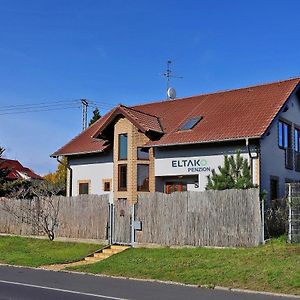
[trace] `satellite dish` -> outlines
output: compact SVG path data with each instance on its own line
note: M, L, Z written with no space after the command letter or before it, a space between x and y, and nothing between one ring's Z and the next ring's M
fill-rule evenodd
M170 87L169 89L168 87L167 94L168 98L171 99L175 99L176 97L176 90L174 88Z

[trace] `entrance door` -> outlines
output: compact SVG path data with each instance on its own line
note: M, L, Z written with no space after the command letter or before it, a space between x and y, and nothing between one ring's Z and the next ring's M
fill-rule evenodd
M187 190L187 186L186 182L167 182L165 185L165 193L170 194L177 191L180 192L188 191Z
M133 205L129 204L127 199L119 199L113 204L112 205L112 210L113 210L111 215L112 219L112 243L115 244L125 244L123 245L131 244L131 229L132 217Z

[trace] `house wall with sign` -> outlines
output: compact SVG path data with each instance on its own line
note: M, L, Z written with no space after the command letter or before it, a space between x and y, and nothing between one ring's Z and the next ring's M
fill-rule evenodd
M235 154L239 149L243 157L249 160L249 155L245 140L237 143L215 144L207 144L191 146L179 146L159 148L155 148L155 164L156 190L162 192L166 183L173 181L186 181L188 190L201 191L205 190L207 183L207 176L211 174L212 169L218 170L218 167L223 165L225 153L228 155ZM257 184L259 183L259 166L256 159L252 160L253 178L253 182ZM251 150L252 156L256 155L255 145L251 145Z
M300 181L300 172L295 170L295 159L293 159L293 169L287 169L285 162L285 149L281 149L278 144L278 121L281 120L291 124L292 136L292 145L290 145L291 150L293 150L295 141L294 140L294 129L297 125L300 129L300 105L299 100L296 95L293 95L287 103L287 106L283 108L280 114L273 121L272 125L261 140L261 191L268 191L267 199L276 198L272 193L271 185L273 184L273 188L276 189L275 185L277 180L277 190L278 198L284 197L285 193L285 183L287 182Z
M87 182L89 185L89 194L105 194L110 193L113 189L113 159L112 152L107 153L103 153L95 154L87 156L73 157L69 157L69 164L72 171L72 196L77 196L79 193L79 183ZM104 186L105 182L110 182L110 191L106 191Z

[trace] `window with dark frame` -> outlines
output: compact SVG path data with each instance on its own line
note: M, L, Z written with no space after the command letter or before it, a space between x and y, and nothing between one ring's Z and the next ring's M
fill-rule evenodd
M118 154L119 160L127 160L128 150L128 139L127 134L119 134L119 141Z
M300 152L300 129L296 128L294 130L294 149L296 152Z
M279 178L271 176L270 181L270 200L273 200L278 199L279 180Z
M286 149L291 147L291 125L288 124L282 121L279 121L278 124L278 146L283 149Z
M104 181L104 191L110 191L111 189L111 185L110 181Z
M149 165L145 164L138 164L137 167L137 191L142 191L149 192Z
M80 183L79 184L79 195L85 194L89 194L89 183L87 182L82 183L84 182Z
M118 190L121 191L127 191L127 165L125 164L121 164L123 165L118 165Z
M137 149L137 159L140 160L149 160L149 148L145 148L139 147Z
M193 117L187 120L178 130L178 131L182 131L189 130L196 126L203 118L202 116L195 116L197 117Z

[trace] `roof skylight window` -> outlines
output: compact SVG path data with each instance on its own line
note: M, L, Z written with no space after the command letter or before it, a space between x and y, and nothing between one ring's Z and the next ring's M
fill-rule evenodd
M202 116L198 116L191 118L186 121L178 130L178 131L182 131L189 130L196 126L203 118Z

